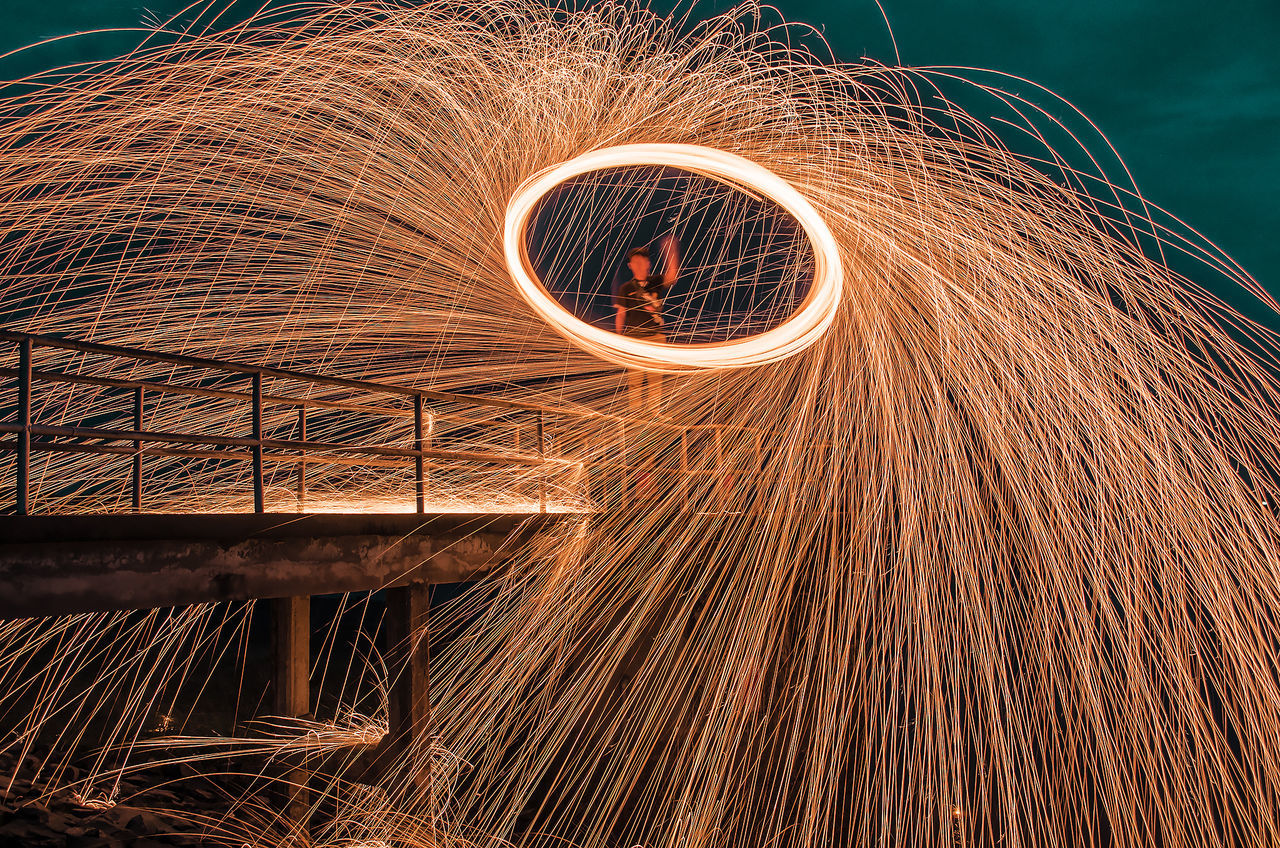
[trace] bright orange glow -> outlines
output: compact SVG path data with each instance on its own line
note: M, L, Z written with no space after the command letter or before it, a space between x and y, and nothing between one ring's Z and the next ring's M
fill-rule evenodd
M836 240L818 212L793 186L764 167L734 154L696 144L629 144L595 150L543 170L526 180L508 201L504 233L504 255L512 278L524 298L556 331L595 356L632 368L673 373L705 369L745 367L780 360L804 350L822 336L834 318L843 290L843 272ZM537 203L549 192L573 177L599 170L636 165L669 166L711 177L753 195L762 194L780 205L800 223L815 253L815 279L804 302L784 323L765 332L737 340L700 344L657 343L624 336L584 323L559 303L538 280L527 254L526 226Z

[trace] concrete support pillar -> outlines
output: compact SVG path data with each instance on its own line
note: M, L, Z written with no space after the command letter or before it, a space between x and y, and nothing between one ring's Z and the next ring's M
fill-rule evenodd
M430 791L429 749L433 728L429 697L429 655L426 634L432 588L424 583L388 589L384 627L389 649L398 673L391 682L389 693L389 732L383 747L381 769L385 780L411 780L419 791Z
M279 598L270 600L273 621L274 675L274 713L281 716L296 717L307 715L310 711L309 673L310 669L310 597Z
M311 713L309 684L310 662L310 596L271 599L270 603L273 632L273 712L280 717L301 717ZM284 775L287 809L290 818L300 827L305 827L310 800L306 787L311 773L305 768L291 769Z

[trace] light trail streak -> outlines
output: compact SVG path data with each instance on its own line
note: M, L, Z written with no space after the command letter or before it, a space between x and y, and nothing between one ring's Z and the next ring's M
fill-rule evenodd
M382 791L360 790L345 772L314 791L336 818L329 841L652 848L844 848L857 845L1144 848L1229 848L1280 845L1280 525L1280 354L1274 327L1250 320L1140 246L1155 241L1225 280L1271 323L1277 303L1227 256L1080 155L1029 146L1062 130L1033 105L982 85L967 91L1001 116L982 122L946 98L957 73L831 63L797 49L751 5L694 26L609 2L574 11L514 0L476 4L306 6L225 29L195 27L119 62L29 81L4 107L0 133L0 316L8 327L446 390L474 389L572 412L545 434L566 465L550 500L567 505L588 488L594 509L547 530L501 574L434 620L451 639L432 658L433 703L441 745L423 743ZM809 329L760 356L791 353L751 367L707 367L697 351L647 350L606 337L571 340L547 329L549 305L508 270L517 220L542 191L519 189L590 152L689 144L759 164L813 207L815 253L835 247L844 278L835 306L815 295ZM0 703L20 754L47 738L52 773L101 741L127 760L156 714L173 715L180 683L204 696L208 654L248 661L246 614L218 628L219 609L0 623ZM397 668L347 675L338 659L317 725L236 736L265 759L317 745L356 750L369 735L341 717L383 715L378 693ZM147 458L151 510L245 510L246 474L221 462ZM120 466L66 454L34 469L37 500L53 511L128 511ZM431 468L430 502L528 504L541 480L530 471L450 464ZM315 469L308 490L317 504L412 502L412 477L401 467ZM528 450L535 436L526 422L446 408L433 414L432 443L482 452ZM177 398L148 407L148 426L178 432L197 421L232 436L248 425L240 400ZM49 425L131 415L129 401L98 387L52 386L34 410ZM666 370L666 422L620 418L626 375L599 357ZM308 420L312 439L409 445L407 424L345 411ZM219 826L227 844L277 845L290 830L277 809L245 799ZM292 466L268 471L268 508L294 510ZM271 407L262 427L287 439L297 411ZM117 378L197 380L168 366L140 367ZM40 368L99 369L92 357L53 355ZM104 787L116 766L94 751L86 780ZM175 759L205 756L189 732L175 742ZM259 717L261 691L241 691L244 713ZM1000 139L1013 123L1020 153Z
M842 297L843 275L838 245L821 215L795 188L767 169L738 155L695 144L628 144L591 151L537 173L516 189L506 208L503 244L505 258L516 287L537 313L558 332L593 355L627 367L670 373L701 369L738 368L774 362L799 353L817 341L833 321ZM805 300L781 325L750 337L722 342L698 344L657 343L628 337L585 323L564 307L539 281L528 256L527 225L538 202L567 180L590 172L637 165L667 166L716 178L750 195L763 194L795 218L803 228L815 257L814 279Z

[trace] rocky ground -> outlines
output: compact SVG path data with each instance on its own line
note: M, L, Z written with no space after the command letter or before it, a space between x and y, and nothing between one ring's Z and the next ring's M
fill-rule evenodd
M103 848L122 845L131 848L185 848L198 845L227 844L225 839L213 839L213 823L224 821L231 799L252 791L246 779L207 778L185 763L160 765L123 778L113 800L100 790L84 793L79 784L88 772L71 766L60 775L57 787L30 778L39 773L43 757L38 753L27 755L14 779L16 758L0 756L0 848L21 846L33 848Z

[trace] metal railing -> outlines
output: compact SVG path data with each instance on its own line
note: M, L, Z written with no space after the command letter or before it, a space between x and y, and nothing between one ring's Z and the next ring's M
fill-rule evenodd
M538 511L548 511L549 477L571 467L584 470L573 499L590 504L592 490L604 489L620 497L656 485L674 484L681 508L732 510L739 478L762 473L768 462L763 430L705 423L691 424L613 415L593 410L549 407L536 404L337 377L11 331L0 331L0 343L17 346L17 367L0 367L0 378L14 378L17 402L13 421L0 422L0 432L15 438L0 441L0 452L16 453L14 512L24 516L31 511L32 455L37 452L130 456L132 509L141 512L145 496L144 457L234 460L250 463L254 511L266 512L266 462L295 465L294 491L300 513L308 497L308 466L411 466L416 512L425 513L429 462L539 468L536 482ZM41 383L127 391L130 427L44 424L33 420L34 389ZM247 435L205 434L146 428L148 400L167 395L248 403ZM519 423L512 434L513 450L454 450L433 442L433 424L456 415L440 411L457 407L519 418L534 436L532 446L523 445ZM157 378L106 376L36 367L36 353L44 349L101 357L117 362L167 364L221 376L222 382L175 382ZM411 419L412 435L393 444L313 439L309 411L324 410ZM569 419L577 431L588 464L549 452L548 416L560 424ZM356 401L264 391L264 379L316 389L345 390L375 399ZM295 408L291 439L268 436L263 413L265 409ZM227 388L225 381L246 381L248 386ZM695 505L691 496L694 486L702 486ZM732 451L725 449L728 437L734 439Z
M536 467L562 463L548 456L544 415L566 413L532 404L311 374L303 372L0 330L0 342L17 345L17 368L0 368L0 377L17 378L16 421L0 423L0 433L14 435L13 440L0 440L0 450L16 452L15 512L23 516L31 511L31 458L36 451L132 456L132 508L141 511L144 495L143 456L242 460L251 463L254 512L266 511L264 462L269 451L273 462L296 463L299 506L307 495L307 464L412 464L417 513L426 511L427 460ZM457 450L433 447L427 423L431 403L446 403L495 410L532 419L536 435L535 449L530 453ZM32 418L33 392L39 383L88 386L132 391L132 424L131 428L37 424ZM240 436L151 430L144 426L147 396L167 394L250 402L249 436ZM248 391L205 385L190 385L153 380L99 376L35 367L35 356L42 349L52 349L142 363L157 363L182 366L249 382ZM309 408L412 418L412 447L316 440L307 437ZM411 409L291 395L264 395L263 378L329 389L346 389L370 395L411 400ZM269 438L264 431L264 406L296 407L296 438ZM547 511L547 484L545 471L538 479L539 511Z

